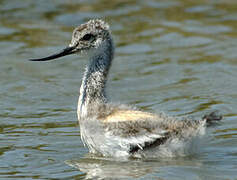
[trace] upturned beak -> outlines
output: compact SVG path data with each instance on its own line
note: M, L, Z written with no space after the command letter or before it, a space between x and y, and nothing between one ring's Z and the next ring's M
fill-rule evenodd
M31 61L47 61L62 57L68 55L75 53L75 47L66 47L66 48L59 52L50 56L49 56L42 58L32 59L28 59Z

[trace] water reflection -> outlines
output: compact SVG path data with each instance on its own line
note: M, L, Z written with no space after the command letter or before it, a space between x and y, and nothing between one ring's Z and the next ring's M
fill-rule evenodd
M171 159L163 159L159 160L155 159L149 159L145 160L137 159L124 160L104 158L100 158L95 156L87 155L88 156L81 159L75 160L70 160L66 161L67 164L79 170L85 174L85 179L112 179L143 178L147 178L151 179L155 177L163 179L162 171L165 171L164 167L179 166L183 166L202 167L202 162L198 160L194 157ZM180 178L184 175L179 175Z

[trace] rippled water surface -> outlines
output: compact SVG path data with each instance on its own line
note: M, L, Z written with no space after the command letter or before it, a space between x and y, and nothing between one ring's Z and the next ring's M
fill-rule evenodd
M120 0L109 1L77 0L64 1L60 0L47 1L43 0L32 1L28 0L0 0L0 174L0 179L130 179L237 179L237 30L237 0L229 0L208 1L174 0L150 0L146 1ZM76 115L78 92L83 71L87 61L81 56L69 56L56 61L42 63L30 62L26 59L48 55L66 46L70 41L73 28L91 18L102 18L110 23L116 47L116 55L111 72L108 87L109 95L113 101L132 104L150 112L163 111L174 116L190 116L199 117L208 112L219 109L224 116L224 121L208 131L210 140L200 153L194 156L168 159L119 161L91 156L81 142L79 128Z

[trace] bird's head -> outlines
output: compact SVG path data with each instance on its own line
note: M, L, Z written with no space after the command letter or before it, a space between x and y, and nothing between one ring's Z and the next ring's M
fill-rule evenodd
M44 58L32 59L29 60L34 61L46 61L51 60L68 55L76 53L88 53L92 51L92 53L97 50L105 44L106 40L110 39L110 34L109 25L103 21L98 19L94 19L96 20L91 20L86 23L81 25L74 29L71 42L68 47L67 47L60 52Z

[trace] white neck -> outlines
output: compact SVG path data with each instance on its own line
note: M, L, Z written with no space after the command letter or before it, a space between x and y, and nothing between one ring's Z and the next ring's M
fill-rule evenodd
M88 66L87 66L85 71L80 89L80 94L78 104L78 111L77 109L79 119L89 116L90 112L93 113L93 111L98 111L98 106L99 106L106 103L107 101L105 90L106 83L107 79L107 77L111 64L113 57L113 46L112 39L108 37L103 43L90 57L90 61Z

